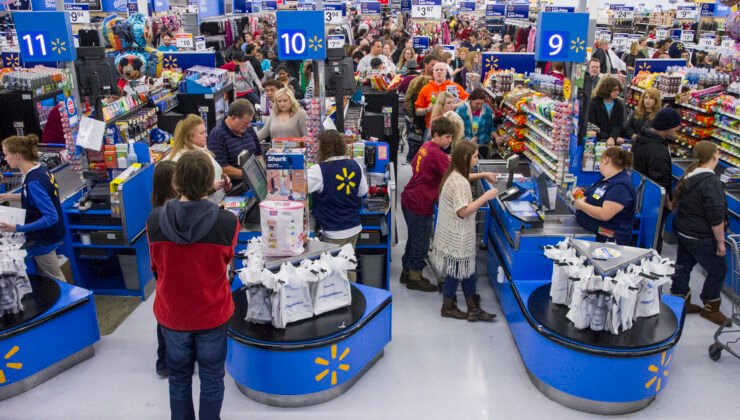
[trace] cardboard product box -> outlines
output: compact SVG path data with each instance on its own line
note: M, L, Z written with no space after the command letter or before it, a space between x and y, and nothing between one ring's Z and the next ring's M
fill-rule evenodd
M307 169L305 149L291 149L287 150L271 149L266 156L267 194L267 200L280 201L305 201L307 198Z

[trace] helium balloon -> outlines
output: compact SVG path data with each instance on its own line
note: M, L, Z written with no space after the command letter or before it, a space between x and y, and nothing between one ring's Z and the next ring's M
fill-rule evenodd
M120 76L125 79L130 81L139 79L144 76L147 65L146 57L140 51L127 50L120 53L115 60L115 65Z
M725 24L725 30L733 39L738 40L740 39L740 11L735 11L730 14L726 19Z

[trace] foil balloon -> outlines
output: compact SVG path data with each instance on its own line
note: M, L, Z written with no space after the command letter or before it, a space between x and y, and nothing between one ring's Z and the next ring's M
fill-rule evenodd
M133 43L139 48L143 48L150 44L153 36L153 29L151 20L145 15L141 13L135 13L127 19L128 24L130 25Z
M720 0L720 3L725 6L730 7L732 7L740 3L740 0Z
M118 28L124 20L117 15L113 14L108 16L103 20L102 25L102 34L104 39L114 50L119 51L124 48L122 41L118 34Z
M145 76L152 78L160 78L163 70L164 53L162 52L150 47L146 47L147 56L147 60L146 67L144 72Z
M735 11L730 14L726 19L725 24L725 30L733 39L738 40L740 39L740 11Z
M143 52L131 50L122 51L115 59L115 65L120 76L125 79L130 81L139 79L144 76L147 66L147 60Z

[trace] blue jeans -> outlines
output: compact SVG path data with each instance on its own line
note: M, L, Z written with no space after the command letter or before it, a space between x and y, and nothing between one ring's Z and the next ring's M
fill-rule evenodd
M477 277L475 273L469 277L461 280L455 278L448 275L445 278L443 286L443 298L453 299L455 297L459 282L462 283L463 294L466 298L474 296L476 293L476 285Z
M402 258L402 266L404 270L422 271L426 264L426 259L429 249L433 227L433 216L421 216L416 214L408 208L402 206L404 216L407 226L407 240L404 254Z
M162 333L165 339L166 345L167 366L169 370L169 385L171 416L171 420L195 420L195 416L192 399L192 378L196 361L199 367L199 375L201 383L199 419L204 420L219 420L224 394L225 359L227 350L226 335L227 323L219 327L210 330L187 332L175 331L162 326Z
M689 291L690 273L698 262L707 272L700 298L704 302L720 298L720 294L722 289L727 271L727 266L725 258L716 255L717 246L714 238L702 239L690 239L678 234L678 244L675 273L672 278L671 294L686 295Z

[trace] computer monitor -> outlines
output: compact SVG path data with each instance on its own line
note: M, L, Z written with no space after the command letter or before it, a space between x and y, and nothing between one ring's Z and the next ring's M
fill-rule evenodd
M78 57L75 63L78 77L80 91L82 95L92 96L109 94L115 89L118 76L113 57L106 56L104 47L77 47Z
M552 209L551 204L549 199L548 186L547 179L548 181L547 175L543 172L534 177L537 192L537 196L538 202L541 208L548 209Z
M252 156L242 167L243 178L249 186L258 202L265 201L267 196L267 182L266 171L260 160L257 156Z

